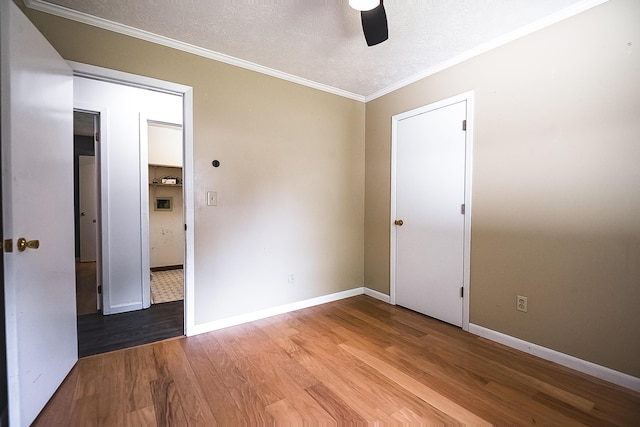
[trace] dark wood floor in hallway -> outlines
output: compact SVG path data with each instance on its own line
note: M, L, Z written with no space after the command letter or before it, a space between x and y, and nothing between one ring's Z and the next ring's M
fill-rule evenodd
M517 425L638 425L640 410L640 394L491 342L425 316L363 296L347 299L197 336L178 338L81 359L36 421L34 426L217 425L372 425L422 424Z
M184 335L184 314L183 300L152 305L147 309L105 316L100 312L78 316L77 322L78 338L78 357L83 357L145 344Z
M97 308L96 275L96 262L76 262L76 294L78 345L78 357L83 357L126 348L184 335L184 301L178 301L154 304L148 309L104 316Z

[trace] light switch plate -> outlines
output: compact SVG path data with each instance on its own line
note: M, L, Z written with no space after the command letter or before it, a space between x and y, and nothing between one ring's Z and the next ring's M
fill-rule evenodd
M217 192L212 191L208 191L207 194L207 205L210 206L217 206Z

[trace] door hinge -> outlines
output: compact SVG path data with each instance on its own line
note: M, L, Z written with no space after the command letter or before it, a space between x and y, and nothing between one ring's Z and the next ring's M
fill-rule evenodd
M5 239L3 243L2 248L5 253L8 253L13 252L13 243L12 239Z
M465 204L461 204L460 214L461 213L463 216L465 213Z
M102 294L102 285L98 285L97 289L97 293Z
M97 132L95 134L95 141L100 142L100 134L101 133Z
M466 119L462 121L462 130L465 131L467 130L467 121Z
M461 287L460 290L460 294L461 298L464 298L464 287Z
M185 223L184 228L184 230L187 231L187 226Z

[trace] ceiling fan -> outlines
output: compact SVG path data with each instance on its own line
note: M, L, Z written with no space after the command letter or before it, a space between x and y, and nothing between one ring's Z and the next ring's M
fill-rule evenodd
M383 0L349 0L349 5L354 9L360 11L364 36L368 46L374 46L388 39L388 27L386 14L383 3Z

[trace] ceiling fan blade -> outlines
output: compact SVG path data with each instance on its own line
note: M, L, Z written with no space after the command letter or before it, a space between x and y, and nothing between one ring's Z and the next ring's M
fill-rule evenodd
M361 18L364 35L368 46L374 46L388 39L388 27L386 13L382 2L381 0L380 5L368 11L361 11Z

